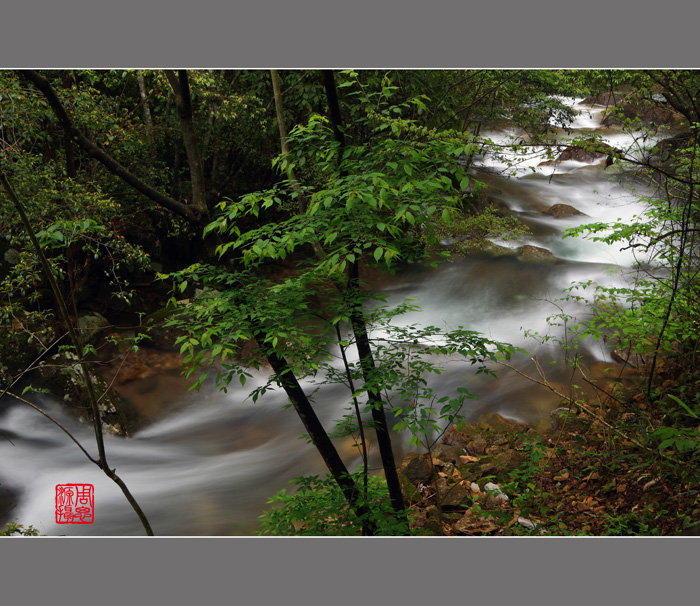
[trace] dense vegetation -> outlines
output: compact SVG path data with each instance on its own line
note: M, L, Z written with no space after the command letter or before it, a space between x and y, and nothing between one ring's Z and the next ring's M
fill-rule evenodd
M620 358L636 366L640 387L606 391L604 413L592 413L582 392L563 397L563 405L588 418L587 430L559 440L557 448L529 437L518 442L528 461L507 476L519 494L518 511L553 510L551 484L539 462L542 451L583 475L644 472L673 497L675 524L662 528L666 533L694 522L700 416L699 317L697 268L699 75L684 71L290 71L0 71L0 226L4 237L0 243L0 397L25 399L12 387L54 354L77 356L98 443L107 414L100 406L89 367L104 341L90 341L80 318L97 311L116 324L137 326L135 341L150 338L140 319L147 317L176 331L176 343L197 388L212 368L221 390L235 380L244 385L250 368L264 364L273 370L268 384L252 393L254 400L274 385L284 389L331 474L328 481L300 480L309 502L280 497L285 515L266 517L267 532L295 532L293 508L300 507L308 532L380 534L412 532L410 498L396 468L391 441L394 430L411 432L411 443L433 449L435 435L460 420L461 407L473 394L461 387L452 397L437 398L428 378L443 371L436 356L460 357L479 373L494 374L494 363L507 363L515 348L472 331L420 326L398 329L391 321L410 306L389 309L362 285L366 271L394 272L399 262L420 261L435 265L448 255L435 245L446 235L469 236L470 246L481 246L490 235L522 234L522 224L485 205L472 166L474 155L499 154L504 147L482 136L486 128L508 124L521 134L508 147L523 154L544 144L556 158L555 129L570 126L573 113L559 97L592 95L609 107L607 119L637 133L637 149L615 150L591 136L569 142L569 148L602 154L627 169L627 176L655 186L656 195L640 204L639 220L629 225L588 225L569 234L646 250L653 260L627 289L578 284L567 295L580 298L584 289L595 289L592 320L579 322L562 347L588 335L606 340ZM347 385L349 409L332 434L326 432L299 380L310 376ZM595 533L648 532L661 506L648 506L631 517L587 530ZM362 470L347 469L331 438L355 435L364 463ZM385 482L368 478L367 441L378 444ZM673 136L656 145L650 135L661 125L672 125ZM99 460L90 458L119 484L100 446ZM575 351L569 354L574 382L582 381ZM331 510L344 510L331 529L327 522ZM563 512L547 530L562 531ZM370 328L380 326L382 339L370 338ZM574 329L566 317L552 319Z

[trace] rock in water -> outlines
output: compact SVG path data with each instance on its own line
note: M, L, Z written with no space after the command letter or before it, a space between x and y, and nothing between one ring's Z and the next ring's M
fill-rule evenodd
M542 213L544 214L552 216L556 218L563 218L571 216L583 216L584 214L577 209L572 206L565 204L555 204Z
M552 252L547 249L530 245L525 245L517 249L517 256L522 259L528 261L549 261L557 259Z

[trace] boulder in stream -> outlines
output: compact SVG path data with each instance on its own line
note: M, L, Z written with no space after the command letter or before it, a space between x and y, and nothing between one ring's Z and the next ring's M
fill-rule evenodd
M552 216L556 218L564 218L572 216L585 216L583 213L574 207L567 204L560 204L562 203L551 206L548 210L542 212L543 214Z
M561 162L568 161L575 161L585 163L592 163L607 155L607 153L600 151L591 151L579 146L570 146L565 149L557 158L540 162L537 166L555 166Z
M527 261L552 261L556 259L555 255L547 249L531 245L525 245L516 249L518 258Z

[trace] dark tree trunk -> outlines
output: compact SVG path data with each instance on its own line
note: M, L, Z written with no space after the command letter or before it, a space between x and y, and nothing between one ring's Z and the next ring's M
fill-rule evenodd
M400 517L405 516L405 506L399 480L383 403L379 393L369 390L368 398L387 484L393 508ZM364 318L359 287L359 263L355 261L349 265L348 282L345 295L351 310L351 322L365 382L369 384L375 365ZM338 99L333 72L329 70L323 70L323 80L326 91L333 132L341 147L341 157L345 142Z
M370 518L369 511L365 505L358 502L360 492L315 412L311 403L284 358L278 356L265 342L264 337L256 338L261 349L270 363L280 384L283 388L296 411L314 445L322 457L329 471L340 487L346 499L362 522L363 528L370 534L376 534L376 527Z
M166 75L174 93L177 111L189 166L192 184L192 206L203 216L208 216L208 209L206 199L206 188L203 169L193 119L193 114L187 70L179 70L176 76L174 71L166 70Z
M398 514L405 515L405 506L391 442L391 437L384 408L384 404L378 391L368 389L368 403L370 407L387 484L393 508ZM375 368L375 364L363 312L359 286L359 265L357 261L350 264L347 293L351 311L350 317L363 376L365 384L371 384Z
M140 94L144 115L144 119L149 140L152 146L155 144L155 140L152 117L148 97L143 70L137 70L137 76Z

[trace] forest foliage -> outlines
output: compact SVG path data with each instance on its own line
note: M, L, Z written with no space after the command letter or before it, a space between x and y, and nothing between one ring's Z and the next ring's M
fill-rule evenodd
M411 431L413 443L426 446L435 432L458 420L468 391L438 400L424 376L442 372L421 354L457 355L480 372L493 373L486 361L507 360L515 348L463 329L448 333L429 326L399 332L391 320L408 309L385 310L380 297L361 288L365 271L395 272L405 262L439 263L449 255L436 244L446 236L469 235L476 244L492 234L522 236L523 225L482 205L482 185L472 168L474 156L503 152L504 145L482 136L486 130L507 125L521 134L506 147L526 154L535 146L548 145L554 158L562 147L555 137L568 129L574 116L563 96L607 98L611 120L636 134L636 149L614 150L590 137L569 144L606 154L637 179L656 186L655 195L640 202L640 214L633 223L588 225L571 231L568 236L593 238L646 252L638 279L628 288L604 288L594 284L576 284L567 296L581 299L585 289L594 289L591 319L580 325L579 338L592 335L644 360L645 395L663 414L663 427L649 419L643 437L668 456L694 460L700 451L695 420L700 418L700 384L697 351L700 328L697 270L699 75L683 70L629 70L281 71L277 98L268 71L222 70L56 70L43 72L0 72L0 168L24 206L74 324L83 313L99 310L109 317L136 318L159 310L180 333L177 344L198 387L212 365L223 390L234 379L244 384L252 365L268 363L274 373L254 399L275 385L285 390L346 499L357 514L363 534L382 532L368 504L379 487L367 483L366 429L376 432L392 508L399 521L405 508L391 450L392 429ZM61 320L47 277L7 191L0 191L0 315L2 352L22 350L39 341L38 359L68 341L42 341ZM314 419L314 404L298 382L319 372L348 386L349 415L339 421L336 435L356 435L364 457L364 478L345 467L327 434ZM16 365L2 363L2 389L10 386L30 368L24 356ZM677 116L674 136L655 144L655 135L665 111ZM371 328L380 325L391 336L385 340L370 338ZM329 351L343 361L342 372L329 363ZM389 428L388 412L399 421Z

